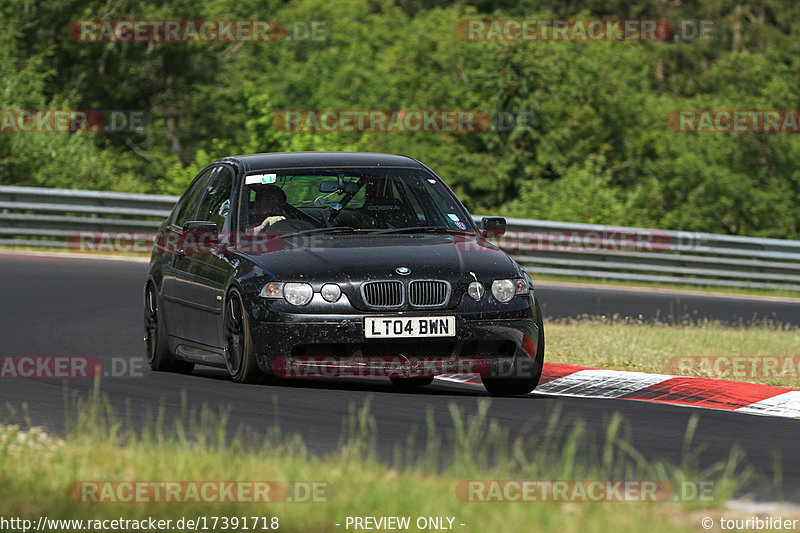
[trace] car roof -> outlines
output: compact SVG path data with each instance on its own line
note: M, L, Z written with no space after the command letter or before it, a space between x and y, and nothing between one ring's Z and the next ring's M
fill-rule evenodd
M312 152L285 152L267 153L233 156L222 159L218 162L238 162L242 164L245 172L275 168L308 168L331 167L372 167L383 166L413 168L426 169L424 165L418 161L408 156L392 154L361 152L314 151Z

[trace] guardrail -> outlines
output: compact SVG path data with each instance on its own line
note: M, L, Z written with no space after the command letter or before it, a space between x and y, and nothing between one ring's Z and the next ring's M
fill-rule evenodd
M0 245L67 247L67 238L79 231L133 231L140 232L155 231L170 211L178 197L158 195L9 186L0 186Z
M531 267L533 273L587 277L689 284L781 289L800 291L800 241L735 236L679 231L672 231L512 218L507 220L507 233L496 242L523 265ZM81 231L120 232L139 232L134 238L152 242L152 233L169 212L178 197L155 195L8 186L0 186L0 245L67 247L69 239Z

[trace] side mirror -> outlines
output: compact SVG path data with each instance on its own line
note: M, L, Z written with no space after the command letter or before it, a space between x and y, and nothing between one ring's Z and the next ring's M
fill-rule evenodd
M506 231L506 219L502 217L483 217L481 221L481 233L488 238L498 238L504 235Z
M183 235L181 247L182 254L197 253L206 253L218 247L219 243L219 228L217 224L209 221L187 221L183 226Z

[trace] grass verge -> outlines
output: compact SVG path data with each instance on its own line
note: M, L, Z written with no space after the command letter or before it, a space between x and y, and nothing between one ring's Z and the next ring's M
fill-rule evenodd
M375 418L369 413L369 400L360 407L353 406L343 425L341 446L322 457L311 455L298 435L285 435L274 425L261 438L241 429L229 433L225 411L183 409L187 415L173 425L164 422L163 412L143 428L134 431L130 422L121 423L106 402L76 400L67 412L77 413L64 440L54 439L39 430L0 425L0 498L3 515L22 517L36 521L38 517L80 519L174 519L182 517L278 517L281 531L344 531L347 516L410 516L413 523L419 517L453 517L456 531L470 531L639 532L644 528L651 532L697 531L700 517L722 506L735 492L755 479L736 450L718 463L702 469L697 467L698 450L691 445L697 418L691 420L683 437L683 457L678 464L647 460L632 447L630 430L619 416L607 415L603 435L592 435L581 421L572 423L558 411L551 412L534 431L514 437L488 418L489 399L483 398L470 415L451 405L452 426L437 429L430 412L420 434L425 440L424 453L415 453L412 446L396 447L392 466L387 467L375 445ZM87 481L260 481L323 482L329 484L328 501L321 503L78 503L69 496L74 482ZM457 488L463 480L510 480L661 480L677 488L705 483L714 489L701 500L614 503L576 501L574 496L559 502L470 502L458 497Z
M734 327L710 321L680 325L649 323L628 318L607 317L576 320L563 320L546 323L547 361L606 369L667 374L677 374L683 369L682 375L768 384L800 389L800 328L766 322L746 327ZM678 358L694 358L681 368Z

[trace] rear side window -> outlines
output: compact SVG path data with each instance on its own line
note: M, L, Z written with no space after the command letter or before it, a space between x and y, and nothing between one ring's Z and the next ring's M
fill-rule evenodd
M179 201L174 217L171 223L177 226L182 226L186 222L194 219L194 215L196 208L201 196L206 190L206 184L210 175L218 169L214 168L206 171L197 179L196 179L184 193Z
M208 221L216 223L220 230L227 231L230 210L231 206L231 197L233 182L233 173L228 167L220 167L218 171L211 177L207 184L204 197L200 203L198 210L195 216L196 220Z

